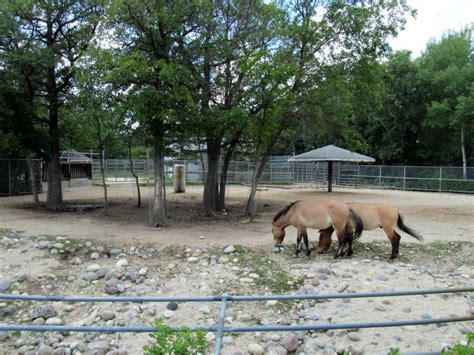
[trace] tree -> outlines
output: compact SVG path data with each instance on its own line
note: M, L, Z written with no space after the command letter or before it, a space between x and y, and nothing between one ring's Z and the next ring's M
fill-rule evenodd
M3 27L2 39L7 39L7 43L3 42L2 47L4 64L23 62L30 62L29 71L25 77L25 81L31 96L44 98L44 106L35 105L35 113L48 125L48 148L46 156L48 164L48 185L47 208L54 210L60 210L63 206L61 183L60 154L60 143L61 133L60 129L61 111L65 96L71 88L77 62L88 46L95 33L101 12L98 1L72 0L59 2L19 0L9 0L2 3L0 17L9 25Z
M287 60L276 61L271 64L290 66L293 74L289 81L292 85L288 88L289 93L285 96L289 99L285 108L277 110L278 114L271 120L267 120L270 129L260 130L267 138L259 158L259 165L263 165L284 131L296 117L308 111L304 107L317 106L311 93L322 81L326 80L326 66L341 63L347 71L362 58L377 58L389 48L386 42L388 36L396 34L398 29L402 27L405 21L405 14L410 10L406 4L394 2L383 2L367 5L363 2L349 2L302 1L296 0L290 2L286 8L289 21L276 58L283 58ZM247 203L246 212L252 216L255 212L255 188L263 168L253 174L255 180ZM257 146L261 146L261 140L256 140Z
M429 86L430 93L426 119L424 123L427 127L441 130L443 135L448 139L453 136L457 136L458 144L457 151L462 161L464 178L467 178L468 151L469 151L468 137L473 120L474 114L472 102L473 101L474 64L472 50L473 41L472 34L472 28L467 28L459 32L448 33L438 42L433 42L429 44L421 59L421 64L425 78Z

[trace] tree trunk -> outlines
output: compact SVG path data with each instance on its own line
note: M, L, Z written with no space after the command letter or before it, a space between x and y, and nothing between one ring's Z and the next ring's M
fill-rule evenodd
M220 187L218 197L218 206L217 206L219 210L225 210L225 202L226 190L227 174L229 165L236 148L238 142L242 134L242 131L240 131L235 134L230 143L225 156L221 172L220 183Z
M63 202L61 181L62 179L62 175L60 163L59 135L53 134L52 137L52 141L50 147L50 160L48 163L48 187L46 208L50 210L58 211L64 208Z
M256 194L259 180L263 172L266 162L268 158L268 155L264 155L256 158L252 179L251 191L248 199L246 207L245 214L249 216L253 219L256 214Z
M27 161L29 176L30 184L31 188L34 198L34 205L37 210L40 206L38 192L36 181L36 177L35 170L33 166L33 163L31 151L27 150Z
M103 188L104 192L104 215L108 215L109 213L109 208L107 190L106 180L105 176L104 161L104 148L102 144L100 144L99 147L99 153L100 167L102 183Z
M465 143L465 127L463 123L461 123L461 149L463 165L463 178L466 179L467 179L467 159Z
M162 142L155 142L154 153L154 168L155 172L154 187L154 195L151 218L151 222L153 226L157 227L164 226L166 222L166 202L164 180L164 153L162 148L160 144Z
M208 170L204 187L204 208L206 216L214 216L217 209L218 175L218 171L221 149L220 144L220 140L214 139L211 141L208 140L207 144L208 164Z
M137 207L141 207L141 194L140 189L139 178L137 174L135 173L133 163L132 154L131 143L129 139L128 144L129 159L130 165L130 170L135 179L137 190L138 199L137 203Z

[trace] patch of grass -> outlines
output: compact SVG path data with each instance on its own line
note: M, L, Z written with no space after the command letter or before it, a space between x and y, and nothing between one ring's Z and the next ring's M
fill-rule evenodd
M461 344L457 344L453 346L446 349L443 349L441 353L443 355L474 355L474 333L472 332L468 332L467 335L467 340L466 345Z

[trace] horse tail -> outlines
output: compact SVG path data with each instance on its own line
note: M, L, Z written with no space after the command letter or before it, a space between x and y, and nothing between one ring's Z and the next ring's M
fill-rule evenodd
M415 238L421 242L425 239L415 231L412 229L406 226L403 221L402 215L399 212L398 216L397 225L399 229Z
M274 217L273 220L273 222L276 222L281 216L286 214L293 205L299 201L295 201L281 209Z
M350 209L351 215L352 218L355 224L355 228L353 234L353 241L354 241L360 238L362 234L363 230L363 223L361 218L360 217L354 210Z

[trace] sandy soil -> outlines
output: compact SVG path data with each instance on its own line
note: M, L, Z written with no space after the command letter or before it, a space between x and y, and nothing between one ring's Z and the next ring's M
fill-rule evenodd
M115 242L135 244L156 243L167 245L178 243L188 245L202 245L203 240L198 237L204 236L206 241L214 245L240 244L245 245L271 245L271 219L276 212L286 204L298 199L334 199L346 202L352 201L394 204L405 217L405 223L421 233L427 242L446 240L474 241L474 195L458 194L359 189L338 189L330 195L324 191L313 187L277 188L262 187L257 196L259 214L256 220L250 223L242 214L249 189L245 186L233 185L228 187L228 211L219 215L217 219L209 219L204 216L202 206L202 187L189 185L185 194L175 194L168 190L169 227L157 229L148 224L148 202L151 196L151 190L143 189L144 208L135 208L136 192L132 186L114 186L108 189L112 205L110 216L104 217L101 210L78 213L53 213L45 211L36 211L32 209L31 196L24 196L0 198L0 228L8 228L36 235L41 234L66 235L71 238L87 238L104 242ZM87 187L64 190L66 203L101 203L102 190L98 187ZM362 242L386 239L382 231L364 232ZM402 235L402 242L415 242L411 237ZM309 233L312 240L317 239L317 231ZM287 236L294 236L294 230L289 229ZM45 200L46 196L42 193L41 200Z

